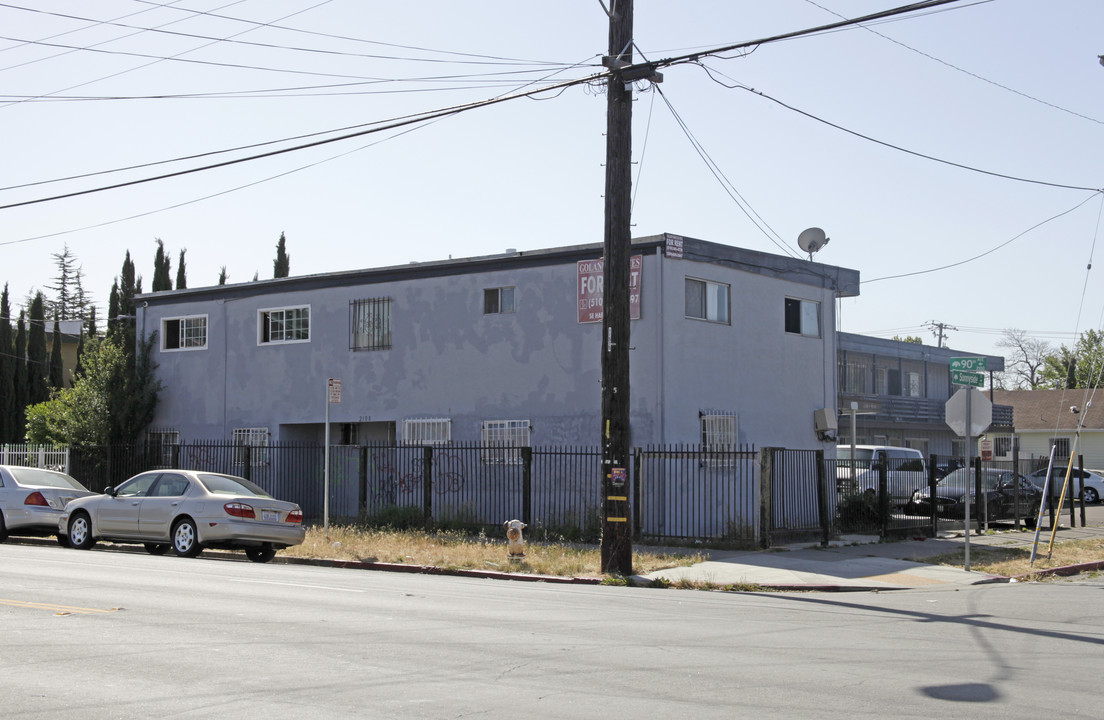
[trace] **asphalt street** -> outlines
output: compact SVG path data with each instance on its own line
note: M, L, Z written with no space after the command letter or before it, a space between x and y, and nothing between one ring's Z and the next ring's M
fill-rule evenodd
M1104 585L1098 583L938 586L893 593L727 593L589 585L560 585L393 573L209 558L190 560L97 550L84 553L46 545L0 545L0 690L4 716L24 718L133 718L166 717L283 718L606 717L917 717L962 714L978 717L1100 717L1100 699L1092 679L1104 642L1104 621L1097 610Z

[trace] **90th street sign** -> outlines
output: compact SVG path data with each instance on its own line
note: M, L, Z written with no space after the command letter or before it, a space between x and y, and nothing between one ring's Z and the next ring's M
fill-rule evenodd
M981 357L964 357L962 358L952 358L950 361L950 371L982 372L987 371L987 358Z

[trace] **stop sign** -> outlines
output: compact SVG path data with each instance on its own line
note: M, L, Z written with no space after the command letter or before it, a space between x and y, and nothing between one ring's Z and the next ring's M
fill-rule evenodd
M958 436L966 437L968 428L970 437L978 436L988 428L992 421L992 403L982 392L974 388L961 388L945 403L945 421ZM967 394L970 393L970 418L966 418Z

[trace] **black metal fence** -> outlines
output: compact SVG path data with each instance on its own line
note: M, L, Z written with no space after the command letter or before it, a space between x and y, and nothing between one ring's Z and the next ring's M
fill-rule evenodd
M435 446L374 445L330 447L328 479L325 472L325 449L320 444L276 443L258 448L217 440L168 445L82 446L68 448L67 455L41 448L5 450L8 463L59 465L64 461L69 472L91 489L99 492L145 470L174 467L228 473L251 479L276 497L298 503L309 520L320 521L327 505L330 521L491 530L516 517L526 523L534 539L595 540L601 532L601 452L591 447L507 447L457 443ZM634 536L641 541L706 540L767 547L792 538L826 539L843 534L933 534L963 521L928 505L911 503L913 493L937 498L951 485L938 480L964 463L953 458L932 456L925 473L862 462L824 460L822 451L773 448L717 451L695 446L650 446L634 449L626 492L631 496ZM1039 460L1017 463L985 463L970 476L976 483L977 473L1006 467L1026 477L1039 468ZM982 508L973 520L1005 522ZM904 493L895 482L904 477L911 484ZM1022 522L1035 513L1020 512Z

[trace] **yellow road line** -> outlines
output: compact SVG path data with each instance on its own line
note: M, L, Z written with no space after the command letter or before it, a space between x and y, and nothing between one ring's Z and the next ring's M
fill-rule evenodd
M117 612L119 608L104 609L79 607L5 599L0 598L0 605L6 605L14 607L18 607L34 609L41 609L54 611L60 614L68 613L87 614L108 614Z

